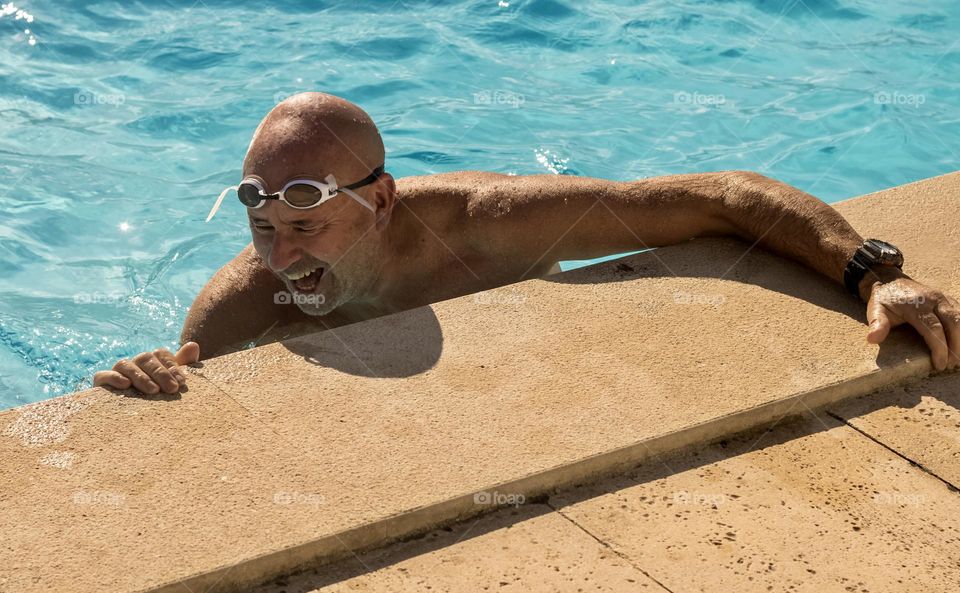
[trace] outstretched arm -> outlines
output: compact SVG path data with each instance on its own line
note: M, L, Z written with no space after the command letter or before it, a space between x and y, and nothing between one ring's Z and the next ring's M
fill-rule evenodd
M836 210L808 193L759 174L743 171L720 172L657 177L631 182L616 182L593 178L540 175L492 177L478 193L474 208L486 214L480 219L493 221L484 236L501 236L504 253L513 257L538 257L545 261L590 258L626 250L670 245L700 236L732 235L803 264L842 284L844 268L864 240ZM935 369L960 367L960 307L955 299L913 280L895 268L879 266L860 283L860 297L867 302L868 340L876 344L884 340L892 327L908 322L923 336L931 351Z

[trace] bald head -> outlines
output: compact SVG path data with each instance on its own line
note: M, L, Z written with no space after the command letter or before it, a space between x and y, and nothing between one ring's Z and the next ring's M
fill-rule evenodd
M374 169L384 163L384 149L382 139L375 124L368 114L356 105L339 97L323 93L309 92L291 96L272 109L262 121L255 132L243 163L243 176L256 175L266 182L268 191L276 192L284 182L302 174L319 180L332 173L341 185L355 182L367 176Z

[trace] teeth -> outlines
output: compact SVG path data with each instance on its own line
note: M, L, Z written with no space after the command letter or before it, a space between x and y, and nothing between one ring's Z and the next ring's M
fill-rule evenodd
M291 280L295 281L305 277L311 274L319 268L313 268L313 269L306 271L298 273L289 273L285 275Z

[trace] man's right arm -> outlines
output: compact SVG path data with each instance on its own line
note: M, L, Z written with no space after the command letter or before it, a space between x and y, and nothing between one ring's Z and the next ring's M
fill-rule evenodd
M177 366L194 363L203 358L209 358L241 349L251 342L259 339L273 328L281 327L293 321L290 317L298 308L275 303L274 295L285 289L281 281L264 266L250 244L215 274L202 289L191 306L181 334L182 348L175 354L163 348L150 352L143 352L130 359L119 360L111 370L97 372L94 377L94 386L110 386L122 389L133 387L144 393L155 394L161 392L176 393L186 381L186 376Z
M203 358L209 358L238 350L261 337L272 328L281 327L295 320L291 317L298 309L285 304L277 304L275 296L286 289L282 282L264 266L251 244L218 271L202 289L191 306L181 332L181 343L198 342L203 348Z

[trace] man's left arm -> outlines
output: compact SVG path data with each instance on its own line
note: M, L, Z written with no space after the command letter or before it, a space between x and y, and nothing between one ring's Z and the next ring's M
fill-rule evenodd
M729 176L723 203L724 216L730 223L736 235L772 251L799 261L840 283L844 284L844 270L856 251L863 243L863 239L837 211L817 198L794 187L755 173L736 171ZM860 297L867 305L867 317L870 329L867 338L870 343L882 343L893 326L908 323L920 333L930 349L935 370L960 367L960 307L956 301L939 290L916 281L894 266L876 265L866 273L859 286Z
M532 270L538 262L590 258L626 250L670 245L695 237L732 235L805 265L843 285L846 266L864 240L834 208L800 189L745 170L653 177L629 183L582 177L537 175L527 176L490 175L474 206L485 213L490 225L476 225L483 243L503 259L513 262L527 256L540 259L526 263ZM935 370L960 367L960 304L942 292L912 279L896 267L876 265L860 281L860 296L867 304L868 342L881 343L893 327L907 322L921 334L930 349Z

